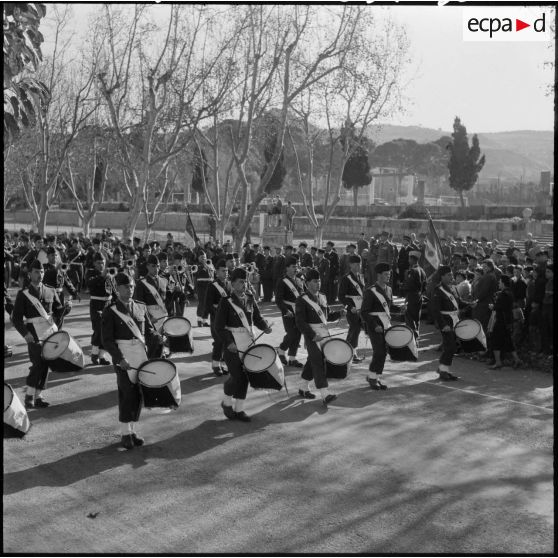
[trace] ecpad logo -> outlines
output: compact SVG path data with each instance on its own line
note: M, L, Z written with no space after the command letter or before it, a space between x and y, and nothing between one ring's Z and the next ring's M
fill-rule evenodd
M549 41L549 22L553 20L550 11L542 11L538 8L520 7L484 8L463 8L463 37L465 41Z

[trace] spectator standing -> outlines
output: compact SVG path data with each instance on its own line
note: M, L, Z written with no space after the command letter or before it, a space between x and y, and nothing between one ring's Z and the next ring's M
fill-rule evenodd
M287 201L287 205L285 208L286 223L286 227L287 231L294 231L294 218L296 214L296 210L292 205L292 204L291 200Z
M364 250L369 248L369 244L367 240L365 238L365 234L366 233L362 232L358 241L357 242L357 252L362 258L362 254Z

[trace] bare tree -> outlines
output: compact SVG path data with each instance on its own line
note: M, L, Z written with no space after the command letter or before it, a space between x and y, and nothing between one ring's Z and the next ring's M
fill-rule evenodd
M97 75L99 89L107 107L107 119L115 132L124 170L125 191L130 201L130 210L122 231L124 236L132 236L142 212L151 196L150 190L158 184L161 177L168 177L167 167L186 147L192 139L191 131L209 117L219 102L218 95L208 95L205 81L225 54L227 48L226 41L220 41L217 46L208 42L210 35L208 31L215 16L215 10L201 5L180 5L164 6L167 11L166 27L162 28L153 20L149 7L137 4L132 7L105 6L105 24L108 31L105 53L105 66ZM161 15L163 7L157 6L157 13Z
M369 12L360 14L353 29L351 47L345 56L343 66L338 68L325 79L309 88L293 103L292 108L297 117L291 124L302 131L306 169L301 162L300 149L289 130L290 144L295 153L296 171L295 175L303 200L304 211L315 229L315 245L321 245L324 230L331 218L340 199L343 169L356 146L360 145L370 124L397 109L402 71L408 59L407 54L408 44L403 30L390 21L379 23ZM321 143L328 151L324 180L325 184L321 220L317 212L315 160L316 148ZM310 125L310 118L326 121L326 132L316 132Z

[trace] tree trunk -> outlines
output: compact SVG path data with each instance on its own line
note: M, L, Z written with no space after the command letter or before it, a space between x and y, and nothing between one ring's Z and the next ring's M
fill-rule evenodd
M357 216L358 214L358 189L355 185L352 190L353 190L353 194L354 210L355 214L353 215Z
M216 241L221 243L221 246L224 242L225 231L226 223L224 217L219 220L216 220Z
M123 224L122 233L123 238L129 238L133 237L138 222L141 214L142 207L142 203L139 194L129 211L128 216L124 225Z
M46 194L42 194L40 199L38 224L37 222L38 230L38 234L44 237L45 235L45 230L48 211L47 201Z
M82 223L82 228L83 234L86 238L90 236L90 227L92 220L92 218L85 218L84 216Z
M314 235L314 245L317 247L322 247L323 235L323 222L322 224L315 228Z

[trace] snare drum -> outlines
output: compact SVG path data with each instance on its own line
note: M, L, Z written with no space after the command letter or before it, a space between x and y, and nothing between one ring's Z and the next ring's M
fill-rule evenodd
M3 416L4 430L4 438L9 438L14 437L21 438L29 431L31 424L24 406L10 385L4 383L4 412Z
M385 335L385 339L387 346L388 352L392 361L403 361L416 362L418 359L418 352L413 332L409 327L401 324L392 327L386 330Z
M181 399L181 387L175 364L165 359L155 359L147 361L140 366L138 372L138 380L143 397L145 407L150 408L159 407L176 409L180 405Z
M245 370L251 387L255 389L262 389L281 390L284 384L284 370L276 350L272 346L265 344L258 344L248 348L244 354L242 361Z
M487 347L486 337L481 324L478 320L472 319L459 320L454 329L455 334L460 343L462 350L466 353L486 351Z
M167 337L169 350L173 353L184 352L193 353L193 342L192 329L190 321L183 317L170 317L164 321L162 328L163 334Z
M47 361L51 370L55 372L74 372L84 369L84 357L82 349L74 338L70 334L65 331L59 331L47 337L43 343L42 352L42 358Z
M342 339L330 338L320 342L321 347L325 362L324 365L327 378L342 379L346 378L351 366L354 355L353 347L346 341Z

